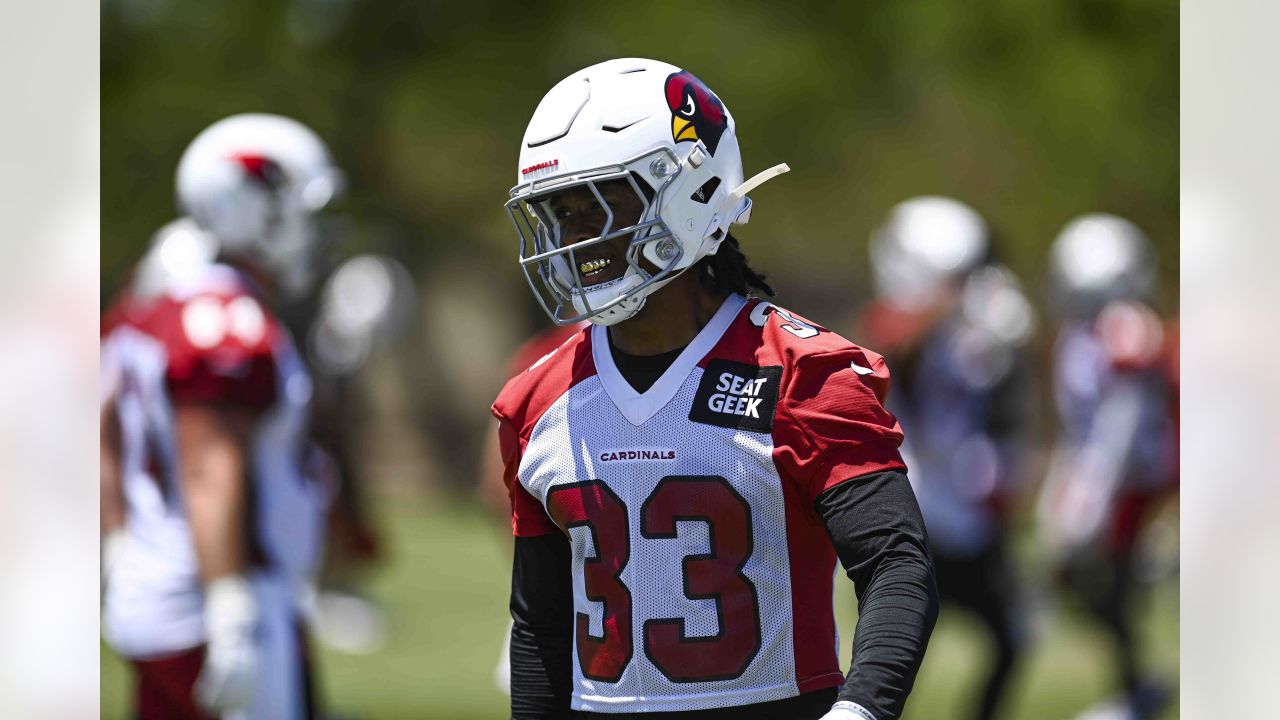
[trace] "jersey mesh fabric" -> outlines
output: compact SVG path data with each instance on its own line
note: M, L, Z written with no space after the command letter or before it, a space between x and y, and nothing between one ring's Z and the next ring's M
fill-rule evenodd
M626 508L629 557L620 580L631 592L631 657L616 684L585 678L575 645L573 708L581 710L613 712L689 711L768 701L797 695L794 673L790 580L783 490L773 462L771 435L690 422L687 416L703 372L695 368L669 403L642 425L634 426L622 417L595 376L577 385L552 406L534 427L519 470L520 483L543 504L555 486L590 480L602 480ZM743 635L743 628L726 628L719 602L732 602L737 609L750 602L741 591L721 600L688 598L682 583L686 558L713 555L711 526L705 519L674 519L675 537L644 537L643 507L664 479L677 476L721 477L733 491L729 495L716 480L690 484L689 506L703 507L736 495L742 499L750 527L750 551L741 571L754 590L758 610L753 631L758 629L760 643L743 670L731 678L707 681L675 681L667 677L651 656L645 640L645 623L650 620L683 619L685 638L706 642L707 652L715 652L711 639L722 632ZM604 604L588 599L583 577L584 560L611 550L595 546L601 538L585 526L569 529L573 559L575 611L587 615L589 635L602 635ZM603 460L615 452L631 450L671 459ZM719 570L731 574L736 558L719 557L711 562L729 564Z

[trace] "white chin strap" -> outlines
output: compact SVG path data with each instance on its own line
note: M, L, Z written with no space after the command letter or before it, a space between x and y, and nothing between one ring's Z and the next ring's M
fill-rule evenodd
M746 224L750 220L752 205L751 200L744 197L750 192L764 183L791 170L786 163L781 163L757 174L740 185L728 194L725 203L725 208L732 208L741 200L745 198L746 202L745 206L731 222L735 224Z
M587 310L587 303L598 307L610 301L616 296L624 294L645 280L646 276L629 267L621 277L603 287L581 293L576 290L571 290L571 303L576 312L584 314ZM605 326L612 325L632 317L643 307L646 294L630 297L614 305L587 318L589 322Z
M610 308L587 319L590 323L607 327L631 318L644 306L647 295L629 298Z

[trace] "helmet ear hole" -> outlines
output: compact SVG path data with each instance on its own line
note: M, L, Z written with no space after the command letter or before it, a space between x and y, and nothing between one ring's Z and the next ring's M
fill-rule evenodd
M690 200L705 205L709 203L712 197L721 184L721 178L714 176L706 182L691 194Z

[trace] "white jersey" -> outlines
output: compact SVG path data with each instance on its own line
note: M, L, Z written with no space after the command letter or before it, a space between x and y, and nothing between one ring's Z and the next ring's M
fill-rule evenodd
M327 491L306 479L301 469L311 391L310 379L286 331L255 297L248 280L227 266L212 265L196 276L176 283L148 302L133 302L105 328L101 357L122 431L121 472L126 511L124 554L113 566L104 601L104 634L118 653L134 658L158 657L196 647L204 642L202 587L190 532L183 509L174 424L174 403L186 401L230 403L260 408L261 415L251 440L251 576L266 625L286 623L294 633L301 582L314 571L322 548Z
M636 393L615 367L604 327L586 329L508 384L495 403L513 506L513 531L520 537L563 531L570 540L575 614L572 708L609 713L689 711L778 700L841 684L832 598L835 552L812 501L825 490L852 477L904 467L897 452L902 433L880 402L889 376L880 357L766 302L732 296L648 392Z

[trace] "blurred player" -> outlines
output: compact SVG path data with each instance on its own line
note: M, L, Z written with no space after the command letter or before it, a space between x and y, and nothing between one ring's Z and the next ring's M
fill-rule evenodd
M135 332L138 325L145 322L148 310L170 282L198 274L216 258L217 242L188 219L184 218L168 223L154 234L145 254L135 267L129 279L102 316L100 324L100 370L101 486L100 501L102 537L102 574L104 581L128 544L128 534L125 530L125 503L121 460L122 442L118 402L124 388L128 343L110 339L122 328L131 327L125 335Z
M1050 269L1054 307L1061 321L1054 346L1054 396L1060 423L1060 434L1038 508L1040 526L1054 554L1062 577L1107 629L1113 639L1124 696L1089 717L1145 718L1155 715L1169 694L1163 682L1142 674L1130 605L1134 580L1135 544L1145 516L1154 503L1172 489L1176 463L1164 347L1162 322L1146 301L1155 277L1153 256L1146 237L1134 224L1112 215L1094 214L1073 219L1058 235L1050 251Z
M105 583L104 632L111 646L133 662L136 678L136 715L141 718L227 718L282 719L316 717L298 602L320 552L328 490L309 481L302 467L312 385L292 341L272 310L272 297L293 259L313 242L313 217L339 192L340 176L322 142L305 126L277 115L239 115L222 120L201 133L184 152L177 176L179 205L193 219L160 237L126 291L103 340L104 382L111 390L103 417L114 417L104 436L104 457L119 460L104 471L104 496L118 489L124 508L104 518L113 549Z
M1031 308L1010 271L989 261L991 251L989 226L974 209L953 199L929 196L910 199L895 206L872 240L871 253L876 299L862 315L863 333L894 366L896 383L887 406L899 419L907 436L902 449L931 540L939 591L944 602L974 612L992 640L994 658L969 718L995 718L1025 639L1017 574L1011 564L1008 536L1011 510L1028 448L1034 392L1025 347L1035 327Z
M787 169L779 165L745 181L734 121L719 98L688 71L652 60L620 58L578 71L553 87L536 109L521 144L517 181L507 205L521 239L521 264L541 304L557 324L593 323L508 383L494 403L515 536L511 607L512 714L515 719L641 717L890 720L902 713L936 616L936 597L924 529L898 450L902 436L896 420L881 405L890 378L881 357L750 293L773 291L749 265L729 227L750 219L749 191ZM848 677L839 668L832 596L837 557L858 589L861 613Z
M316 252L314 273L324 281L303 283L313 291L290 295L280 313L294 336L304 341L304 357L313 382L313 419L311 433L317 475L327 475L335 491L329 518L325 562L319 576L312 617L318 638L328 646L348 653L370 653L381 647L387 634L385 612L360 589L365 575L384 558L382 535L367 504L367 478L363 470L360 450L368 420L357 382L359 375L403 327L411 315L415 292L409 273L396 259L366 252L337 262Z

